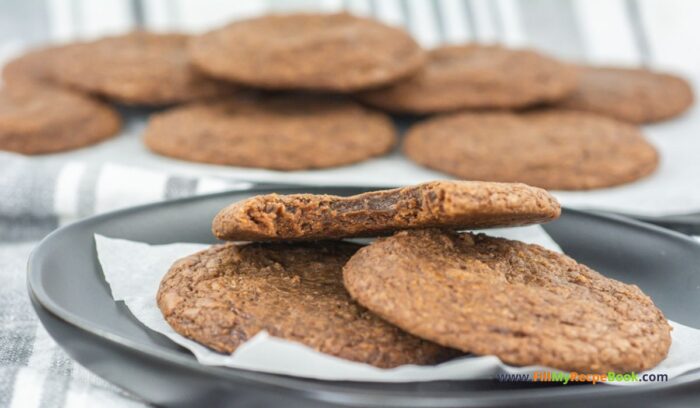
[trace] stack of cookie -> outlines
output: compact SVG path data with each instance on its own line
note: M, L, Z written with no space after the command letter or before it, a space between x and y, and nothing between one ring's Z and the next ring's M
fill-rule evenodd
M372 192L350 197L302 194L257 196L235 203L220 211L212 223L215 236L231 242L215 246L177 261L163 278L156 300L167 322L179 333L219 352L230 353L263 329L274 336L301 343L323 353L384 368L408 364L433 365L465 354L494 355L511 365L539 365L586 373L641 371L656 366L666 355L670 345L670 325L651 300L637 288L605 277L570 258L535 245L463 231L467 229L534 224L556 219L561 211L557 201L544 190L521 184L478 182L440 181L398 189ZM348 237L380 237L366 246L341 240Z
M115 112L100 100L148 107L186 104L152 116L143 140L154 153L190 161L288 171L325 168L355 163L389 153L399 140L389 114L438 115L410 128L402 150L413 162L463 179L527 183L549 189L578 190L606 187L634 181L652 173L660 162L655 148L645 140L636 124L668 119L684 112L694 101L689 85L678 77L638 69L575 67L531 50L518 50L490 45L452 45L425 52L406 32L374 20L343 13L271 15L240 21L198 36L142 32L34 51L12 62L2 72L8 87L21 89L0 91L0 148L32 154L76 148L113 136L120 126ZM54 98L61 93L61 104L35 102ZM93 117L90 127L77 125L86 116ZM48 98L41 90L55 88Z

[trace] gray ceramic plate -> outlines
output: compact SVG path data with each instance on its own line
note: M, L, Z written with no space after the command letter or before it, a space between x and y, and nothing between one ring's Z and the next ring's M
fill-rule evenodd
M240 406L419 406L423 407L482 406L589 406L595 402L619 406L636 405L651 398L668 406L694 401L700 390L700 373L693 373L673 381L636 387L536 385L531 383L501 384L491 380L390 384L317 381L248 371L199 365L190 353L137 322L124 305L111 299L95 253L93 233L159 244L181 241L209 243L214 241L210 231L210 222L215 213L228 203L271 190L260 190L226 193L133 208L87 219L54 232L41 243L30 258L28 276L29 292L38 315L49 332L70 355L97 374L155 404L214 406L233 405ZM547 225L546 229L568 254L613 278L637 284L652 297L669 318L700 329L700 245L683 235L619 217L565 210L560 219ZM279 193L307 192L347 195L365 191L357 188L299 188L275 189Z

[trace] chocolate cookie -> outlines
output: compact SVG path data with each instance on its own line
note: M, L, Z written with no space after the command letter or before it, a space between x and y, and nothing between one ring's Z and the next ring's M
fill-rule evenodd
M425 54L406 32L374 20L343 14L304 14L272 15L236 22L193 39L190 48L190 54L195 64L204 71L216 77L257 87L272 89L299 89L328 90L346 92L384 85L416 72L425 63Z
M179 333L220 352L231 353L263 329L273 336L302 343L318 351L346 359L386 368L407 364L436 364L455 356L459 353L412 336L380 319L353 301L343 286L342 266L360 246L354 244L339 242L318 242L309 244L289 245L281 244L217 245L176 262L162 281L157 296L158 305L169 324Z
M674 117L686 111L693 103L693 92L688 82L681 78L673 75L651 71L644 69L632 69L605 67L580 67L580 83L576 92L562 101L558 105L562 107L599 113L630 122L637 123L646 123L659 121Z
M390 119L383 114L366 109L354 102L339 98L308 95L291 95L248 97L242 96L215 100L181 107L152 116L147 127L144 140L147 146L156 153L191 161L237 166L285 170L297 170L333 167L354 163L387 153L396 143L396 132Z
M390 111L421 114L466 109L518 108L562 99L575 89L577 82L576 69L533 51L508 49L498 46L464 45L460 46L445 46L431 51L427 65L419 74L384 88L361 93L359 97L367 103Z
M41 154L78 148L92 144L114 136L120 129L121 121L117 113L109 106L91 98L73 92L27 82L19 82L0 89L0 150L7 150L27 154Z
M72 44L63 48L51 58L51 76L53 80L79 90L104 96L112 100L131 105L165 105L233 93L232 85L213 80L195 71L190 65L186 51L188 36L179 34L160 34L141 32L135 32L122 36L105 38L90 42Z
M218 238L228 240L276 240L321 239L351 237L370 237L389 234L396 230L435 227L459 230L464 229L524 225L546 222L557 218L561 212L557 200L543 190L521 184L455 181L436 181L419 185L396 189L371 192L349 197L306 194L280 195L274 194L259 196L237 202L220 211L214 219L212 230Z
M582 190L606 187L635 181L650 174L656 169L659 159L655 148L645 140L638 128L632 125L592 113L557 110L547 110L523 114L503 113L463 113L437 117L418 124L409 130L403 148L406 155L417 163L464 179L507 182L521 182L548 189L571 190Z
M40 82L53 83L53 60L59 56L66 49L71 46L54 46L33 50L22 55L10 61L3 67L2 72L3 79L5 83L28 82Z
M566 256L549 251L539 246L484 235L458 234L435 230L401 231L392 237L380 239L357 252L344 267L344 283L354 299L388 321L413 334L445 346L480 355L496 355L506 363L516 365L539 365L586 373L642 371L654 367L665 358L671 344L670 325L653 303L638 287L607 278Z

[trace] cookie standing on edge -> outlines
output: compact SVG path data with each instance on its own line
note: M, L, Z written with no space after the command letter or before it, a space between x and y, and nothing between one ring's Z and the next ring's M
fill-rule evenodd
M144 32L135 32L126 35L104 38L89 42L70 44L64 47L51 58L51 79L61 84L89 93L100 95L115 101L131 105L159 106L230 94L236 90L229 84L211 79L199 73L191 67L186 51L186 46L189 36L178 34L160 34Z
M409 130L404 141L403 151L412 160L424 166L465 179L506 182L520 182L548 189L561 190L583 190L613 186L634 181L651 174L658 167L659 157L657 151L643 136L636 126L592 113L560 110L545 110L522 114L508 113L461 113L432 118L416 125Z
M375 20L342 14L305 14L271 15L232 23L224 27L194 38L190 45L190 55L197 66L212 76L260 88L275 89L303 89L348 92L384 85L416 72L425 63L425 53L407 33L400 29L388 26Z
M352 297L381 317L413 334L445 346L480 355L496 355L506 363L516 365L539 365L585 373L642 371L654 367L666 357L671 343L671 327L649 297L637 287L607 278L564 255L555 253L538 246L484 235L458 234L435 230L402 231L391 237L379 239L358 251L344 266L344 283Z
M446 46L430 51L428 62L423 70L414 76L387 87L360 93L359 98L371 105L394 112L421 114L450 111L461 109L498 109L517 108L559 100L571 93L577 85L576 70L572 67L530 50L507 49L502 47L470 44L461 46Z
M216 246L182 259L175 263L162 281L157 296L158 305L169 324L179 333L220 352L231 353L263 329L273 336L302 343L318 351L346 359L386 368L407 364L436 364L461 354L456 351L419 339L380 319L352 300L342 284L342 266L360 246L352 243L336 242L318 242L309 244L258 244L238 245L231 243Z
M29 82L13 83L0 89L0 149L26 154L38 154L62 151L82 147L93 144L116 135L121 126L121 119L113 108L89 97L69 91Z
M557 218L560 214L560 207L556 199L543 190L521 184L513 184L455 181L437 181L409 187L371 192L348 197L306 194L281 195L273 194L258 196L232 204L219 212L213 222L213 234L219 238L226 240L307 240L352 237L370 237L389 234L396 230L435 227L454 229L483 228L505 226L516 226L546 222Z
M144 138L145 144L156 153L185 160L225 165L283 170L298 170L333 167L354 163L387 153L397 143L396 131L390 119L384 114L367 109L352 101L337 97L314 95L288 95L251 97L239 96L186 105L151 116Z
M589 66L579 68L580 74L580 83L578 89L569 97L561 101L556 105L567 108L595 112L633 123L645 123L661 121L677 116L686 111L693 103L693 92L688 82L681 78L673 75L642 69L633 69Z

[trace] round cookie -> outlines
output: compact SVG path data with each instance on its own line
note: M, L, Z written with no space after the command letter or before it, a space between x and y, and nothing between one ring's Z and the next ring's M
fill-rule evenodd
M652 368L666 357L671 343L670 325L653 303L638 287L607 278L566 256L549 251L537 245L467 233L459 234L435 230L401 231L392 237L380 239L358 251L344 267L344 284L355 300L388 321L413 334L445 346L480 355L496 355L506 363L514 365L539 365L584 373L637 372Z
M397 139L396 132L390 119L383 114L371 111L354 102L340 98L311 95L288 95L249 97L241 95L237 97L207 101L173 109L151 117L144 138L146 145L156 153L185 160L226 165L283 170L297 170L333 167L354 163L387 153L395 144Z
M131 105L159 106L229 94L235 89L229 84L213 80L199 73L191 67L186 50L188 36L179 34L159 34L143 32L136 32L116 37L109 37L89 42L72 44L62 48L52 59L51 78L61 84L89 93L97 94L118 102Z
M582 190L606 187L632 182L651 174L658 166L659 157L654 147L645 140L638 128L632 125L592 113L558 110L545 110L522 114L506 113L463 113L437 117L418 124L409 130L402 150L411 159L420 164L464 179L506 182L520 182L548 189L563 190Z
M47 47L30 51L10 61L3 66L2 73L3 80L7 83L26 82L42 82L50 83L54 81L52 71L55 58L60 55L62 51L70 47L65 45L63 46L57 46Z
M190 45L190 55L197 66L212 76L260 88L275 89L303 89L348 92L384 85L416 72L425 63L425 53L407 33L399 29L385 25L375 20L340 13L336 14L302 14L272 15L236 22L193 39Z
M258 196L234 203L220 211L214 219L212 229L215 236L225 240L300 240L354 237L371 237L390 234L396 230L435 227L458 230L467 229L524 225L546 222L557 218L560 214L560 207L556 199L541 189L520 184L456 181L436 181L418 185L389 190L376 191L348 197L306 194L279 195L273 194Z
M343 286L342 266L360 246L355 244L340 242L318 242L302 245L277 244L219 245L177 261L162 280L157 296L158 305L169 324L179 333L219 352L231 353L263 329L273 336L302 343L318 351L346 359L385 368L408 364L436 364L458 355L456 351L419 339L387 323L353 301Z
M605 67L580 67L580 83L578 89L569 97L559 102L558 106L566 108L595 112L633 123L644 123L655 122L675 117L686 111L693 103L693 92L688 82L681 78L673 75L651 71L644 69L632 69Z
M0 91L0 149L26 154L38 154L55 152L78 148L93 144L116 135L121 126L121 121L116 111L109 106L86 96L61 89L22 82L3 87Z
M460 46L444 46L431 51L425 68L417 75L384 88L358 94L361 100L371 105L394 112L421 114L467 109L500 109L519 108L559 100L571 93L577 85L576 69L531 50L517 50L494 46L469 44Z

